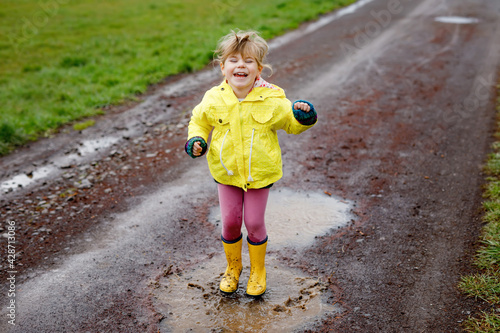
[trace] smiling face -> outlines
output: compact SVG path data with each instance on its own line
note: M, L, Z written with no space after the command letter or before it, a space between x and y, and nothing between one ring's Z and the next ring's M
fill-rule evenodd
M256 79L261 73L262 69L254 58L250 56L245 56L239 53L236 53L229 56L224 62L220 64L222 73L238 98L245 98L252 88Z

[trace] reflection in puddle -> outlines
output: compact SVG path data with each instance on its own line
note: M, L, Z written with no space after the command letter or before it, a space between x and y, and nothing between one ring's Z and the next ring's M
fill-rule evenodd
M321 293L324 288L323 284L315 279L304 275L300 272L283 266L269 254L267 261L267 280L268 288L265 294L259 299L254 299L244 295L250 268L244 264L249 262L248 253L244 247L243 254L244 267L238 291L230 296L222 296L217 288L226 263L224 255L214 257L211 261L193 271L184 273L180 276L174 275L158 283L153 291L155 298L156 308L165 318L161 323L161 332L289 332L326 313L340 313L340 306L323 303Z
M350 210L351 206L348 202L336 199L320 192L298 192L285 188L271 190L266 211L266 227L268 231L269 239L269 249L273 250L277 246L282 246L303 247L312 244L316 236L323 235L333 228L338 228L346 226L351 220ZM211 222L217 225L221 228L219 207L214 207L210 219ZM246 235L246 229L242 233Z
M28 175L26 174L21 174L17 175L10 179L1 183L0 188L5 192L12 191L20 187L25 187L34 182L49 176L51 174L57 169L52 166L46 166L37 169Z
M443 23L460 24L472 24L477 23L480 21L476 18L465 17L453 16L441 16L435 18L435 21Z
M96 153L100 150L108 148L119 141L119 137L103 137L101 138L82 141L76 149L79 153L73 153L58 160L54 161L54 165L48 165L38 168L28 175L26 174L19 174L10 179L1 182L0 187L5 193L15 190L19 188L28 186L34 182L45 178L55 174L61 165L65 165L73 163L77 164L83 158Z
M83 141L78 148L80 156L81 155L82 156L97 152L101 149L107 148L111 146L115 143L118 142L119 138L117 137L102 137L102 138Z

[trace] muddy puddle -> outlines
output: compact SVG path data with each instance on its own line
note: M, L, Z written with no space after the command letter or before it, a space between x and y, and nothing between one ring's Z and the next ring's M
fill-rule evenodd
M271 190L266 211L266 227L268 231L269 243L267 248L271 250L285 246L296 247L303 247L312 244L316 236L322 235L326 233L331 229L337 229L345 226L350 222L351 218L350 212L351 208L351 204L347 201L332 197L320 192L298 192L285 188L283 189ZM221 225L220 210L218 206L213 208L211 215L209 220L218 227L220 232ZM243 235L248 235L245 228L243 225Z
M340 306L326 304L321 300L324 287L316 278L306 276L298 270L293 270L282 265L272 255L268 255L267 262L267 275L268 291L259 299L255 299L245 296L245 289L250 267L246 265L243 270L238 291L230 296L223 296L219 293L218 286L222 274L220 270L226 266L225 258L222 254L211 259L211 261L184 275L170 277L168 283L158 285L156 290L157 302L162 304L156 309L167 318L162 321L161 332L290 332L295 329L319 316L329 313L337 313L342 312ZM243 254L244 261L248 262L248 255L245 250Z
M164 318L161 323L161 332L290 332L309 324L327 314L332 315L342 312L342 307L324 302L325 287L318 278L310 276L299 270L288 267L278 260L280 250L285 247L304 248L312 244L316 237L345 226L351 221L351 203L322 193L298 192L288 189L272 189L266 213L266 224L269 236L268 253L266 257L267 279L267 291L259 300L244 296L250 270L247 244L244 243L242 252L243 262L243 270L238 291L230 296L223 296L218 288L226 263L221 244L221 253L208 261L180 274L172 274L156 283L152 286L156 309ZM220 212L218 207L213 207L209 220L217 226L220 234ZM246 238L246 230L242 232Z

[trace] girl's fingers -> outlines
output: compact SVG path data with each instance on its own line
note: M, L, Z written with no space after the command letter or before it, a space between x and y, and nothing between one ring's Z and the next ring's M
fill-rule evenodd
M195 156L199 156L201 154L202 148L199 142L195 142L193 146L193 155Z
M307 103L297 102L299 103L295 103L295 109L299 109L303 111L308 112L310 111L310 107Z

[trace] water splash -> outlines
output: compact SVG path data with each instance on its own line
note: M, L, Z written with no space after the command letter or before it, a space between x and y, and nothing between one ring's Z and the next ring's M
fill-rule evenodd
M267 292L258 301L244 295L250 269L246 241L243 246L242 257L244 267L240 281L240 287L237 292L229 297L221 295L218 286L226 265L225 257L221 248L220 254L190 271L186 271L179 275L173 274L154 283L152 290L157 311L165 317L160 326L163 332L290 332L307 325L325 314L336 314L342 312L342 307L325 302L323 295L326 285L314 277L307 276L301 271L287 267L277 259L280 249L285 247L302 248L313 243L316 236L324 235L331 230L345 226L351 221L351 203L319 192L298 192L286 188L280 189L272 188L266 212L266 225L269 237L268 252L266 258ZM215 206L208 219L220 229L220 210Z
M321 299L325 285L316 279L306 276L299 271L284 267L277 260L271 256L267 259L267 282L268 288L265 294L257 300L244 295L249 270L248 266L244 268L240 281L240 288L236 293L230 296L222 296L218 289L221 273L224 269L226 264L224 255L214 257L210 262L182 276L175 276L162 283L157 284L154 290L154 295L156 299L156 309L165 317L160 326L162 332L290 332L326 313L338 313L342 310L340 306L324 303ZM244 255L244 261L249 261Z

